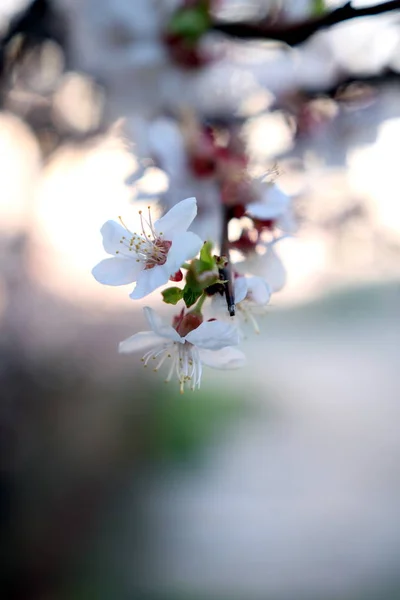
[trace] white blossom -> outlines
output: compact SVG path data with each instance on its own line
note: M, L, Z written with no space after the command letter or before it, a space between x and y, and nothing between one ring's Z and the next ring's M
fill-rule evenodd
M271 290L269 285L263 278L256 276L239 276L234 279L234 292L236 312L235 319L237 320L239 332L242 333L241 322L246 324L250 322L256 334L260 332L256 317L258 315L265 314L271 295ZM212 310L226 319L229 318L225 298L218 294L215 294L212 300Z
M203 364L218 369L233 369L241 367L245 362L245 357L241 351L233 347L239 343L239 336L237 328L231 324L216 320L201 322L201 318L189 314L185 317L195 317L189 321L189 326L181 328L183 317L175 326L165 325L155 311L149 307L145 307L144 311L151 331L139 332L120 343L119 348L119 353L132 353L138 351L146 351L142 358L145 366L151 361L156 361L154 371L158 371L165 361L169 362L169 371L165 381L169 382L175 372L179 381L182 394L187 383L192 390L200 386Z
M189 168L188 154L183 133L181 128L176 120L168 117L160 117L147 123L144 119L130 119L126 127L128 134L134 138L136 151L142 156L153 157L157 166L168 176L168 190L157 192L154 197L159 198L163 206L167 210L174 206L179 198L196 193L199 213L191 229L205 239L218 239L222 225L221 194L219 187L214 177L197 177ZM143 201L146 197L137 187L134 191L136 200ZM139 169L136 175L130 179L129 183L135 183L144 173Z
M246 213L251 217L263 221L274 221L279 229L287 233L294 233L296 230L296 224L292 213L290 197L281 190L275 183L269 182L261 182L256 180L254 183L259 188L260 200L248 204L246 208Z
M268 284L263 278L255 276L242 276L236 278L234 284L235 302L237 311L236 313L239 318L245 322L251 322L256 333L259 333L259 327L256 319L256 315L265 313L266 306L269 302L271 294L271 290Z
M263 255L256 252L251 253L244 261L239 262L234 265L235 270L242 274L250 274L261 277L267 282L271 293L279 292L285 286L287 277L286 270L281 259L275 250L275 243L266 244L266 251Z
M114 221L106 221L101 230L104 250L113 257L105 259L95 266L92 273L96 280L105 285L117 286L136 282L136 287L130 295L132 299L142 298L164 284L179 270L183 263L196 256L203 244L202 240L195 234L187 231L197 213L196 198L189 198L180 202L153 224L150 212L148 222L141 216L142 230L140 234L129 231L125 226Z

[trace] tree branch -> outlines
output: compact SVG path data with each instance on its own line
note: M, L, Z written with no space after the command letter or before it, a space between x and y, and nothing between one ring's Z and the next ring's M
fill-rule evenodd
M373 88L377 88L385 84L400 84L400 72L394 70L390 68L386 68L380 72L369 75L353 74L339 80L330 87L317 90L313 89L302 89L302 92L306 94L309 99L317 98L323 96L333 98L340 101L340 94L350 86L355 85L362 85L369 86Z
M359 17L372 16L395 10L400 10L400 0L392 0L377 5L360 8L353 8L350 1L344 5L319 17L311 18L292 24L272 24L267 21L258 23L244 22L230 23L215 21L212 27L213 30L221 32L229 36L242 39L271 40L275 40L283 42L291 46L301 44L318 31L342 22Z
M230 258L228 231L228 227L231 216L229 208L222 204L223 212L223 217L221 237L221 256L225 256L228 262L227 265L219 270L220 278L226 282L224 285L224 292L229 314L231 316L235 316L235 301L232 278L232 272Z

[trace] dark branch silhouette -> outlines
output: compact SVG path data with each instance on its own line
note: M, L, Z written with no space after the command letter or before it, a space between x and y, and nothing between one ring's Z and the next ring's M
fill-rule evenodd
M243 39L266 40L275 40L283 42L291 46L295 46L304 42L318 31L339 23L352 19L361 17L378 15L389 11L400 10L400 0L393 0L376 5L360 8L354 8L349 1L344 5L319 17L311 18L300 22L287 24L281 23L276 23L272 24L267 20L258 23L246 22L237 22L233 23L225 22L214 22L212 29L221 32L229 36Z
M369 86L376 89L386 84L400 84L400 73L397 71L390 68L387 68L379 72L371 75L355 74L340 79L334 84L328 88L314 89L303 89L302 91L310 99L323 96L333 98L340 101L342 92L351 86Z

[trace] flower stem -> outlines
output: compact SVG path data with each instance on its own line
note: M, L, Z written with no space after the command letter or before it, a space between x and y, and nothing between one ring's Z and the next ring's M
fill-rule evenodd
M181 268L187 269L191 269L190 268L191 265L189 263L185 262L181 265Z
M207 297L207 294L203 292L203 294L201 295L194 308L191 312L195 312L196 313L201 314L203 305Z

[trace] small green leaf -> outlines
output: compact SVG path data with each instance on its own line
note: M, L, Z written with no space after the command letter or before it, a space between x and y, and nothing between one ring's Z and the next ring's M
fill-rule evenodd
M179 9L172 17L168 27L168 31L173 34L178 35L192 41L197 41L209 29L211 20L205 3L201 3L197 6Z
M192 288L186 285L183 291L183 299L185 303L187 308L188 308L194 305L197 300L202 294L202 290L196 289L197 288Z
M162 291L163 301L168 304L176 305L178 301L182 300L183 294L183 290L177 287L171 287Z
M213 246L211 242L205 242L200 252L200 258L193 261L193 265L195 272L199 275L206 272L210 273L214 272L217 273L217 265L215 256L211 254Z
M325 4L325 0L313 0L312 7L312 12L313 16L320 16L324 14L326 10Z
M201 286L197 280L196 274L190 268L186 275L186 284L183 290L183 299L185 303L187 308L193 305L201 295L203 290ZM191 267L193 267L193 260Z
M209 241L204 243L202 249L201 247L200 256L200 260L203 262L208 264L210 269L211 268L216 264L216 261L213 255L211 254L213 246L212 242L209 242Z

